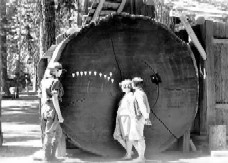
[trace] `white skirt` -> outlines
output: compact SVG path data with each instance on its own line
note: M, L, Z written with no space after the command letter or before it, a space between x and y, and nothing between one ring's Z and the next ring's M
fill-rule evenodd
M144 121L143 119L139 120L138 120L134 118L132 118L131 121L131 123L129 135L129 140L136 141L136 140L140 140L144 139L144 132L143 134L144 130Z

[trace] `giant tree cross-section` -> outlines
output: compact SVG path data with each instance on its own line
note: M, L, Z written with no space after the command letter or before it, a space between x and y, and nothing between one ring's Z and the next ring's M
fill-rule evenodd
M119 144L113 139L117 108L122 95L119 83L121 80L138 76L143 77L145 84L145 91L147 94L152 111L151 116L152 126L146 126L145 131L146 143L147 147L146 151L146 155L165 150L178 138L184 134L186 130L189 130L193 122L197 111L198 93L198 79L194 56L191 51L188 45L182 41L171 31L165 26L148 17L125 14L113 14L97 22L84 27L79 33L71 35L61 43L57 47L52 57L51 61L59 61L67 71L61 79L65 92L61 106L62 113L65 120L63 126L64 131L73 141L78 146L85 150L102 155L110 155L123 154L123 150ZM152 83L151 76L156 72L160 75L162 82L158 85Z

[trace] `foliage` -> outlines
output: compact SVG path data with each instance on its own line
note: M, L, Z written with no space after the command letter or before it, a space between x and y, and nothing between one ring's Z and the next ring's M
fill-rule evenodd
M7 81L7 48L6 39L7 33L6 35L7 26L6 9L6 0L1 0L0 3L0 51L1 71L1 87L3 91L7 94L9 94L8 86Z
M7 26L8 26L7 34L8 64L8 72L9 76L13 75L16 72L30 71L30 73L34 73L30 67L26 64L28 56L29 57L34 57L34 61L37 62L38 60L39 49L38 47L39 39L38 41L39 35L39 16L36 9L36 0L16 0L12 1L7 2L7 18L8 22ZM21 65L17 68L16 63L19 59ZM27 66L27 71L26 69Z
M77 4L77 1L75 0L58 0L56 4L56 30L57 28L56 34L58 35L64 33L68 29L74 24L76 24L77 20L77 18L76 16L79 10L80 10Z
M23 76L23 72L27 72L34 77L36 69L35 65L36 66L39 60L40 51L39 47L40 29L40 22L42 21L41 6L41 0L7 0L7 22L6 26L7 34L7 54L8 56L7 61L8 73L9 79L19 73L19 76ZM75 21L71 18L76 10L75 3L77 2L74 0L57 0L55 5L56 9L56 27L57 25L56 35L66 31L71 25ZM28 60L32 60L32 64L27 63Z
M27 72L34 77L36 69L35 65L36 66L39 60L40 52L40 44L39 40L40 36L40 24L42 21L42 15L41 10L42 12L41 0L8 0L7 7L7 15L8 25L7 23L8 28L7 32L8 66L8 72L9 76L13 76L18 72L22 73L23 72ZM56 28L56 36L65 32L77 22L77 14L81 9L81 5L75 0L55 0L56 24L55 22ZM16 66L16 62L19 60L20 62L20 66ZM28 64L27 60L32 60L33 64Z

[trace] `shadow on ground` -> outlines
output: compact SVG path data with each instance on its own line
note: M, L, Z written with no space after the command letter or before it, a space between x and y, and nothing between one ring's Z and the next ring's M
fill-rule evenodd
M39 114L39 102L36 98L32 97L31 100L2 100L2 123L3 141L3 145L0 149L0 158L4 158L9 157L7 158L16 157L27 157L31 155L36 151L40 149L41 144L40 139Z
M21 162L25 163L29 163L33 162L32 158L33 154L41 149L40 131L39 120L39 101L36 96L30 97L25 96L23 100L2 100L2 130L4 139L3 140L3 145L0 149L0 162L3 163L11 163L9 162L17 163ZM228 158L221 160L222 159L212 160L215 158L210 158L208 154L201 153L198 151L194 153L193 152L187 153L183 153L180 151L169 151L157 154L153 154L148 158L146 162L151 163L210 163L228 163ZM122 156L114 157L103 157L99 156L83 151L79 149L67 149L68 156L61 160L54 162L69 163L103 163L132 162L132 160L126 161L121 160Z
M32 154L41 148L37 147L31 147L15 146L2 146L0 149L0 154L1 152L0 156L3 157L24 157L32 155Z

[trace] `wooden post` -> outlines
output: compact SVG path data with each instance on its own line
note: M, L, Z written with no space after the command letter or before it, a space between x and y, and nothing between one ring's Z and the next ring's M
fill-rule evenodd
M131 0L130 3L131 9L130 14L135 14L136 12L136 6L135 2L136 4L135 0Z
M206 88L207 90L206 83L206 61L202 61L202 68L203 76L205 77L201 78L200 83L200 90L201 96L200 103L199 108L200 106L200 135L207 135L207 97L206 92L207 94Z
M190 152L190 148L194 153L196 150L196 148L191 138L190 137L191 133L191 129L189 129L184 133L183 138L183 152L185 153Z
M117 13L121 13L126 3L126 0L122 0L122 1L117 11Z
M210 125L209 128L209 147L210 151L218 150L222 150L226 149L226 125Z
M184 133L183 138L183 152L189 152L190 150L190 129L189 129Z
M106 0L100 0L98 7L97 7L93 17L91 21L96 21L98 19L100 12L102 9L103 5L105 1Z
M206 106L204 107L203 116L206 116L206 122L204 125L206 126L202 126L204 130L208 133L208 129L209 125L211 125L215 123L215 118L216 120L215 113L215 88L214 69L214 62L213 45L212 41L213 35L213 22L211 21L206 20L205 22L206 32L206 47L207 59L205 63L206 74L205 85L205 101Z
M206 60L203 60L202 56L200 59L199 57L199 71L200 69L199 78L199 110L200 122L199 120L200 128L200 135L204 135L208 134L206 132L207 124L206 120L207 118L206 113L207 108L206 97L206 71L205 67L206 63ZM206 30L205 25L206 27L205 18L203 17L201 17L197 19L197 23L200 27L200 31L201 35L196 35L201 38L200 40L202 44L204 49L207 50L205 49L206 41Z

